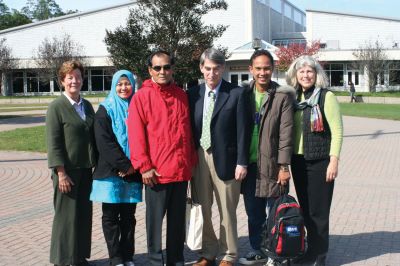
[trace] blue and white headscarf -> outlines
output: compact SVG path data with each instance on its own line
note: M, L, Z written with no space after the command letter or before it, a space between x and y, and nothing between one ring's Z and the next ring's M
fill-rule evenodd
M120 70L113 75L112 83L110 93L106 98L100 105L104 106L107 111L107 113L110 117L112 122L112 128L118 142L126 156L130 159L130 151L128 141L128 137L127 126L126 122L128 114L128 107L132 97L135 91L135 80L132 73L126 70ZM122 76L126 76L128 79L132 86L132 95L127 99L123 99L118 96L116 91L116 87L119 80Z

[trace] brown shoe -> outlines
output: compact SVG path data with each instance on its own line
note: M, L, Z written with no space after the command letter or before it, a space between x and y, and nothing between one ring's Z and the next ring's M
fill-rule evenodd
M234 265L233 262L228 261L224 260L221 260L219 266L233 266Z
M193 266L215 266L215 258L214 260L210 260L203 257L201 257L197 262L192 265Z

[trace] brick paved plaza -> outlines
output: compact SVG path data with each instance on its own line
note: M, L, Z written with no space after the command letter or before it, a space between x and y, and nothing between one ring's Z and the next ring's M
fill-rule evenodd
M394 121L349 117L344 117L345 134L338 178L336 182L331 215L331 231L330 250L328 256L328 265L400 265L400 121ZM0 265L48 265L50 232L53 217L52 198L52 188L45 154L20 152L10 152L0 151ZM94 210L91 260L102 266L108 265L106 247L101 228L101 204L94 204ZM144 214L145 204L138 204L137 215L135 264L146 265L146 240ZM249 245L247 237L247 220L242 200L237 211L240 248L241 255L247 252ZM198 257L195 253L187 250L185 254L188 265ZM215 224L220 222L214 205ZM295 194L292 186L291 193Z

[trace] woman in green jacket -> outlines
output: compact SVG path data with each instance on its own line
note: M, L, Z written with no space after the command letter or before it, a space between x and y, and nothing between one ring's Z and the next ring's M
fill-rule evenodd
M92 213L92 204L89 198L92 181L92 170L96 161L95 143L93 130L94 118L94 111L91 103L80 96L80 92L83 82L84 69L79 61L66 61L59 70L59 80L64 90L61 96L56 99L49 105L46 117L47 143L48 153L48 165L51 169L54 191L54 205L55 213L53 222L50 251L50 262L56 265L89 265L86 259L90 257L91 243Z
M338 175L338 167L343 135L342 118L338 102L334 94L326 88L329 84L326 74L320 64L312 56L301 56L292 63L287 73L286 82L297 89L297 101L294 119L294 154L291 161L294 182L297 196L304 213L304 218L308 236L308 249L306 255L301 261L316 266L325 266L329 245L329 216L334 186L334 181Z

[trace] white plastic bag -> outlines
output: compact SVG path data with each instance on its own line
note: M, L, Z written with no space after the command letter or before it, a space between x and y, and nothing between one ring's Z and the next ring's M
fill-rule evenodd
M201 205L192 202L191 198L188 197L186 207L186 243L188 247L192 250L198 250L202 248L203 221Z

